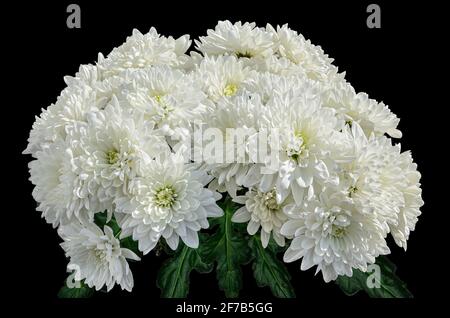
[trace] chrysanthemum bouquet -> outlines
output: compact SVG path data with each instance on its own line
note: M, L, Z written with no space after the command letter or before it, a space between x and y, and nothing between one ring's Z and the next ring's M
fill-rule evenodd
M134 278L128 262L144 260L148 253L166 253L169 259L162 266L156 282L164 297L185 297L188 293L190 273L216 271L219 288L229 297L237 296L242 286L241 265L251 263L257 285L269 287L276 297L294 297L294 284L283 262L298 261L302 271L313 267L322 275L325 282L336 281L345 292L351 294L363 289L374 297L408 297L410 293L395 275L395 267L383 256L390 253L386 240L390 233L398 246L406 248L409 233L414 229L422 204L419 174L409 152L403 152L390 138L400 138L399 120L385 105L356 92L321 49L287 26L259 28L252 23L231 23L226 20L195 42L195 48L187 54L192 42L187 35L177 38L160 36L153 27L147 35L136 31L106 57L100 54L96 65L82 65L75 76L64 78L67 85L55 103L44 109L34 124L25 153L34 157L29 165L34 197L45 220L56 228L69 261L67 268L71 275L59 295L63 297L82 297L102 289L111 290L116 284L131 292Z

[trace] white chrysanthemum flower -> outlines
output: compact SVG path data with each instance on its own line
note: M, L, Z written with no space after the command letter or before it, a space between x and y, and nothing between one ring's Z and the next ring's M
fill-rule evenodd
M271 132L271 139L279 138L279 148L272 151L279 151L278 164L274 166L273 163L266 164L258 188L261 192L266 192L275 187L277 191L278 202L282 202L291 192L295 201L298 205L302 204L304 198L311 199L314 194L313 183L337 182L335 171L337 162L344 159L341 138L341 133L337 131L338 123L333 109L321 107L321 100L314 92L313 86L305 85L300 89L293 89L283 96L274 96L266 106L266 111L263 115L267 121L270 128L277 128L278 131Z
M40 117L37 117L30 134L27 147L23 153L30 154L34 156L36 152L45 148L59 138L65 139L67 127L82 122L86 122L86 116L87 112L98 111L96 96L95 90L86 85L74 85L66 88L62 92L55 104L50 105L47 109L43 109Z
M203 187L212 179L204 173L190 168L181 155L168 153L148 163L145 168L147 172L141 177L133 178L128 187L128 195L116 200L117 212L116 217L122 229L122 237L132 235L134 240L138 241L139 250L146 254L152 250L162 236L173 250L177 248L180 238L188 247L197 248L199 243L198 231L209 226L207 217L218 217L224 213L216 204L216 200L220 199L221 195Z
M39 151L35 153L36 160L29 162L30 176L30 180L35 187L33 190L33 197L39 204L37 210L42 212L42 215L48 223L51 223L54 227L58 226L63 218L67 218L66 213L65 206L68 196L71 196L71 188L62 182L61 178L67 170L70 174L70 169L67 169L68 159L69 154L66 153L66 143L61 140L57 140L51 146Z
M127 100L127 105L144 113L145 119L155 124L156 128L160 128L170 135L174 135L176 130L183 130L184 134L188 134L192 127L193 122L203 120L202 116L211 108L211 103L207 100L198 83L192 75L186 75L181 71L165 66L156 66L151 68L127 73L126 76L127 80L132 83L129 88L122 91L123 98Z
M42 216L55 227L61 224L66 224L70 222L75 218L81 221L87 221L93 219L94 214L98 211L102 211L110 207L98 194L98 187L93 175L85 173L78 168L76 163L83 149L78 147L79 139L72 141L68 140L64 141L59 139L44 149L35 153L36 160L31 161L29 165L30 171L30 180L35 186L33 193L33 197L39 204L37 210L42 212ZM75 131L85 131L85 125L76 126L68 130L69 136Z
M273 35L276 46L276 54L283 58L287 59L296 65L300 65L308 77L315 80L322 80L326 79L326 75L335 67L331 64L333 60L324 53L320 46L316 46L295 31L290 29L286 23L283 27L277 26L277 30L269 24L266 27L267 31Z
M350 84L340 82L332 88L324 91L324 105L336 109L337 113L341 115L347 123L357 122L362 128L368 137L372 132L378 136L387 134L395 138L401 138L402 134L397 128L400 119L394 114L390 110L383 102L379 103L374 100L369 98L367 94L363 93L356 94L355 90Z
M353 160L343 166L341 181L347 190L348 194L361 209L372 208L383 226L384 234L391 232L397 244L406 249L406 244L410 231L414 230L415 224L420 213L420 208L423 204L420 186L420 174L417 170L417 165L413 163L409 152L400 153L400 145L393 146L390 139L383 136L367 138L358 124L354 123L351 128L343 130L350 137L354 147Z
M61 226L58 230L59 235L63 238L64 242L60 244L70 259L67 269L75 271L75 280L79 281L83 280L89 287L99 290L106 285L108 292L112 289L115 284L119 284L123 290L131 291L134 285L132 273L126 259L141 260L138 256L130 250L125 248L121 248L119 240L115 237L111 228L104 225L104 233L99 227L92 223L90 224L82 225L76 221L65 226Z
M127 81L123 75L117 76L104 77L102 72L98 66L88 64L90 65L81 65L78 72L73 76L66 76L64 80L68 86L81 85L86 85L90 87L95 91L96 97L96 107L99 109L103 109L112 99L114 95L119 95L122 90L126 87Z
M384 236L389 233L389 224L393 224L397 222L398 207L402 204L401 195L397 192L391 192L387 191L380 182L380 172L382 167L386 164L385 151L379 144L379 139L373 135L368 139L364 132L358 123L354 122L351 126L347 125L343 128L343 132L347 139L349 146L349 155L353 159L341 166L340 177L340 186L346 191L348 196L361 211L374 210L382 225Z
M406 250L410 232L415 230L415 224L416 224L421 213L420 209L424 203L421 196L422 190L421 192L420 182L421 174L417 170L417 164L414 163L410 152L404 152L400 154L398 162L403 175L402 190L404 200L404 204L400 208L398 219L398 223L390 225L391 234L398 246L402 247Z
M281 227L288 217L283 212L283 207L287 204L288 200L280 204L276 201L276 189L264 193L254 189L250 189L244 196L237 196L233 201L244 205L235 212L232 217L233 222L241 223L248 222L247 230L250 235L253 235L261 228L260 234L262 245L265 249L269 242L271 234L278 245L283 246L285 245L285 238L280 233Z
M24 153L34 155L35 152L44 148L58 138L65 138L67 129L77 124L86 122L86 114L90 112L95 112L101 110L112 100L113 96L118 95L122 90L126 84L124 77L115 76L103 79L100 71L97 66L89 65L82 65L77 73L74 77L66 76L64 80L68 86L62 92L55 104L50 105L47 109L43 109L41 115L37 118L30 133L29 143Z
M219 135L214 137L215 144L214 150L211 154L206 145L210 140L204 140L205 145L202 156L205 163L202 167L215 178L210 184L210 188L217 189L221 192L227 191L233 198L236 194L236 191L242 186L250 187L259 181L259 166L251 162L247 149L248 139L258 131L259 121L262 117L265 110L258 95L252 95L245 91L240 94L228 99L222 99L217 106L216 110L206 119L206 126L215 130Z
M103 81L102 71L95 65L89 64L84 65L80 65L78 72L73 76L65 76L64 79L65 83L69 86L75 85L83 83L89 86L93 86L97 83Z
M363 271L367 271L367 265L374 263L377 256L386 254L390 252L386 244L380 224L374 213L361 213L353 204L344 191L328 188L315 199L304 203L300 208L286 207L290 219L281 227L281 233L287 237L293 238L284 256L284 262L291 262L302 258L301 269L306 270L317 264L317 272L321 270L325 283L335 279L339 275L352 276L352 269L355 268Z
M219 21L214 30L207 30L207 36L199 37L199 41L195 40L196 48L205 55L211 55L232 54L239 58L265 57L272 54L274 44L272 34L268 32L263 28L256 27L256 23L245 23L237 22L233 24L229 21Z
M187 34L177 39L170 37L159 36L155 28L151 28L149 33L143 34L134 28L132 35L127 38L125 43L118 47L113 49L111 53L105 58L99 53L98 67L102 70L104 76L107 77L120 74L123 70L145 68L154 65L158 65L181 66L187 62L188 58L185 54L191 43Z
M390 139L383 136L376 140L377 146L379 150L378 167L378 182L382 191L379 196L374 202L382 202L377 210L382 221L386 222L397 245L406 249L410 231L414 230L418 217L421 213L419 208L424 204L421 197L420 180L421 175L417 170L417 166L412 160L410 152L401 153L400 144L393 146Z
M152 126L145 122L142 114L133 114L126 110L121 108L114 96L112 103L102 111L88 114L88 124L80 129L71 131L70 142L72 148L79 149L80 155L75 158L72 164L77 174L86 179L92 179L96 183L90 182L89 189L89 195L95 197L104 204L104 209L94 211L94 213L106 209L112 214L112 205L114 198L126 189L128 181L141 174L146 165L160 152L168 149L165 139L154 131Z
M195 74L195 78L202 86L203 91L207 94L210 99L215 102L224 97L230 97L239 93L244 82L255 75L249 68L245 67L243 63L234 56L226 56L210 57L206 56L199 64Z

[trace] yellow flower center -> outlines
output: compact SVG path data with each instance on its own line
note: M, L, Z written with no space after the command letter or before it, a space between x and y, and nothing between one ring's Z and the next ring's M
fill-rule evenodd
M106 153L106 159L109 164L112 165L118 162L119 158L119 154L117 150L111 150Z
M161 103L161 102L163 95L158 94L154 96L154 99L158 102L156 103Z
M279 204L277 203L276 196L276 190L274 189L264 194L264 205L272 212L278 211L280 208Z
M332 230L332 235L335 237L339 238L345 235L346 231L344 230L346 229L338 226L333 225Z
M176 201L177 195L174 188L171 186L164 186L156 191L155 196L155 202L157 206L165 208L170 208L174 203Z
M298 161L302 155L306 154L307 150L306 148L307 140L304 134L300 132L295 132L293 137L287 146L286 149L287 156L296 162L298 162Z
M238 88L236 84L231 83L226 85L223 92L225 96L230 96L234 95L237 91Z

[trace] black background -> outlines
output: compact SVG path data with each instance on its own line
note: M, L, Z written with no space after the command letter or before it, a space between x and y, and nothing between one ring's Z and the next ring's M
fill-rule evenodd
M14 121L4 120L4 127L12 127L6 134L14 149L14 158L9 157L6 173L14 171L8 178L4 214L13 218L3 224L11 233L2 235L14 252L2 257L3 263L9 267L7 290L17 292L16 298L47 300L54 304L58 303L56 295L67 274L65 270L66 262L56 231L41 218L32 199L27 164L31 157L19 154L26 146L26 141L35 116L40 114L40 109L54 102L64 86L63 75L74 75L80 64L95 63L99 51L106 55L114 47L122 44L135 27L145 34L152 25L163 35L176 37L189 33L192 39L204 34L220 20L256 22L260 26L289 23L291 28L297 30L332 57L340 71L346 71L346 79L359 91L367 92L370 97L386 103L401 119L399 128L404 133L401 142L403 150L411 150L421 172L424 202L423 213L408 242L408 251L404 252L391 241L392 259L397 265L399 276L405 281L417 300L439 296L433 284L445 279L445 257L448 251L447 242L439 237L438 225L448 211L439 208L437 202L440 188L435 180L447 173L436 161L446 146L446 136L436 121L445 114L446 103L437 100L446 95L446 90L437 88L437 82L446 81L444 68L447 62L437 45L445 39L438 36L442 30L437 13L443 9L434 4L412 4L406 1L395 6L382 1L373 1L381 6L381 29L368 29L366 23L368 2L323 3L307 1L276 1L271 3L234 1L186 2L127 1L119 3L76 1L81 7L81 29L67 29L66 24L68 2L57 1L46 4L34 2L3 9L4 36L2 47L11 56L3 61L5 67L12 68L13 85L4 89L4 96L12 97L13 101L3 102L13 114ZM278 309L295 308L312 300L325 299L335 302L368 301L365 295L357 295L349 301L333 283L325 284L320 275L314 277L314 270L300 272L300 263L288 264L298 298L297 302L279 303ZM99 294L95 297L145 298L149 304L161 302L155 282L157 270L163 260L150 253L143 261L132 265L136 285L131 294L115 288L111 294ZM192 273L190 295L197 303L223 298L222 292L218 290L214 274L201 274ZM240 295L248 299L271 297L270 290L255 286L249 265L244 270L244 287ZM442 73L442 79L431 73ZM15 170L11 164L19 164Z

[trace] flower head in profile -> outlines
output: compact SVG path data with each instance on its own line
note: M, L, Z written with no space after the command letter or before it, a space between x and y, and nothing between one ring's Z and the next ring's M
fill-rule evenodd
M413 162L410 152L401 152L400 145L393 145L390 139L384 136L378 137L373 135L368 139L361 128L356 122L350 127L345 127L344 132L354 146L352 155L354 159L343 165L340 179L342 184L347 190L348 196L363 210L369 208L373 210L383 227L386 236L390 232L398 246L406 248L407 242L410 232L414 230L423 202L421 195L420 174L417 170L417 165Z
M262 28L256 27L256 23L245 23L237 22L233 24L229 21L219 21L214 30L208 30L207 35L195 41L198 50L205 55L219 55L223 54L234 55L239 58L243 58L264 57L271 54L274 47L273 36Z
M300 66L308 77L315 80L326 80L327 75L334 67L332 64L333 60L324 53L320 46L316 46L295 31L289 28L287 24L275 28L268 24L266 28L269 33L273 36L275 44L275 51L278 56L282 58L285 58L294 64Z
M117 211L116 216L122 229L122 237L132 235L133 239L138 241L139 249L145 254L151 251L162 236L172 249L176 250L180 238L188 247L197 248L199 243L198 231L203 228L208 228L209 224L207 218L220 216L224 213L216 204L216 200L220 199L220 195L203 187L212 179L206 174L191 168L180 154L164 153L147 164L143 176L135 178L128 184L128 195L116 200Z
M70 270L75 270L75 281L82 281L90 287L99 290L105 286L109 292L115 284L120 285L123 290L131 291L134 284L132 273L128 264L127 259L138 261L140 258L130 250L121 247L118 238L115 237L111 228L105 225L103 231L99 227L92 223L84 225L78 222L74 222L58 228L58 233L64 241L61 245L70 261L67 267Z
M36 118L28 140L28 145L23 154L30 154L34 156L36 152L45 148L58 139L65 139L67 128L77 124L86 122L86 113L98 111L98 107L95 90L91 87L84 84L67 86L62 92L55 103L43 110L40 116Z
M35 153L36 159L29 163L30 173L30 180L35 186L33 192L33 196L39 204L37 210L41 212L46 221L56 227L61 224L65 225L77 219L82 222L87 222L93 220L94 214L98 211L106 210L111 208L111 199L106 200L95 179L95 175L92 169L80 164L83 149L80 145L80 134L86 133L86 125L80 124L67 129L68 136L65 140L59 139L42 150Z
M415 230L415 226L421 213L420 209L424 203L422 199L422 193L420 181L421 175L419 171L417 171L417 164L414 163L410 152L404 152L399 155L399 169L403 172L402 177L401 189L403 196L403 204L400 208L397 223L390 225L391 234L398 246L402 247L406 250L410 232Z
M65 76L64 79L65 83L69 86L86 85L93 89L95 93L95 105L100 110L104 109L111 101L114 96L120 95L120 92L127 86L127 80L123 74L112 76L104 76L103 72L99 66L89 64L87 65L81 65L78 72L73 76Z
M157 65L181 66L188 61L188 57L185 53L191 44L188 34L176 39L169 37L162 36L152 27L148 33L144 34L134 28L132 35L127 38L125 43L118 47L114 48L110 54L105 58L99 53L99 58L98 65L104 77L117 75L128 69L139 69Z
M373 201L376 205L380 221L385 225L389 227L389 231L393 237L397 245L406 249L410 232L415 229L415 225L421 213L420 209L424 203L421 194L421 186L420 181L421 175L417 170L417 166L413 161L410 152L401 152L400 144L392 145L391 140L383 136L378 138L374 141L378 149L378 169L377 182L381 191L374 197Z
M367 94L363 93L356 93L354 89L349 83L334 83L330 89L325 89L323 92L324 105L335 109L342 119L350 125L355 121L359 124L368 137L373 133L377 136L381 136L387 134L394 138L401 138L402 134L397 128L400 119L394 114L390 110L385 104L369 98Z
M35 187L32 193L34 198L38 203L37 210L41 212L47 223L51 223L55 227L62 223L66 223L71 219L72 215L67 208L71 203L73 187L72 184L68 182L73 175L70 165L70 154L66 153L67 145L63 140L59 139L48 147L35 153L36 159L29 163L30 175L30 180Z

